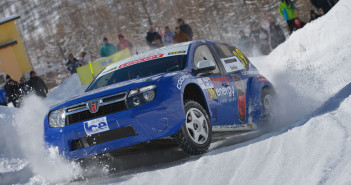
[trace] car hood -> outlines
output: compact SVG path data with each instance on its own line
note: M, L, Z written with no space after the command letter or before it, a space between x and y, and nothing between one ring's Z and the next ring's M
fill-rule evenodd
M165 76L173 76L179 73L177 72L173 72L171 73L163 73L155 75L142 78L134 79L114 84L104 87L90 91L84 93L74 97L64 102L58 104L52 107L51 106L51 110L55 110L82 102L97 98L114 94L121 92L125 92L131 89L133 89L153 84Z

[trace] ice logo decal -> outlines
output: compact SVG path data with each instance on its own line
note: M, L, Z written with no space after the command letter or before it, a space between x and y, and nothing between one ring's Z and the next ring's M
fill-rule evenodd
M99 101L95 100L97 101L92 101L87 104L88 106L89 111L92 113L96 113L98 111L99 107Z
M85 131L88 136L94 134L110 130L108 125L106 117L101 117L103 118L99 118L92 120L84 122L84 127Z

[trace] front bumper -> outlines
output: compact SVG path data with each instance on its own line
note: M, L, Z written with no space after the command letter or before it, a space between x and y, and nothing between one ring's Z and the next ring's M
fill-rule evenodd
M58 146L60 154L69 159L78 159L87 157L93 155L100 154L141 143L173 135L177 132L185 121L185 115L182 103L179 99L174 97L160 103L159 101L154 101L138 107L111 114L104 116L106 118L109 130L89 135L87 133L84 126L84 122L80 122L72 124L59 128L50 128L48 122L48 117L45 118L44 128L45 140L48 146Z

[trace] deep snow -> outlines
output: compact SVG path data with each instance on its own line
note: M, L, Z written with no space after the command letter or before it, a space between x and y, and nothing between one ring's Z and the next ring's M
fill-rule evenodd
M109 166L82 168L73 162L60 158L53 149L44 150L42 139L42 123L49 106L71 97L83 91L84 87L80 86L77 76L73 76L61 86L56 89L44 101L34 96L26 99L23 107L19 110L0 106L0 184L24 183L33 184L59 183L96 184L246 184L351 184L351 140L350 136L351 104L351 61L351 28L350 21L351 1L341 0L328 14L311 23L307 24L304 28L292 34L288 40L273 51L269 56L251 59L257 68L274 84L280 99L279 110L280 118L275 123L271 131L248 141L239 142L235 141L247 135L233 136L227 140L215 142L211 146L212 150L202 156L192 157L187 156L169 163L129 171L121 174L109 173ZM86 177L86 173L95 175ZM93 171L98 171L97 176Z

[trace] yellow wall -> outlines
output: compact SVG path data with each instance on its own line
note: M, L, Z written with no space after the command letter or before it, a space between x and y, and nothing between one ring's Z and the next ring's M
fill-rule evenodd
M18 82L19 82L20 78L22 75L23 74L16 60L16 58L14 50L14 46L13 45L8 47L0 49L0 62L1 60L0 68L0 72L5 72L11 76L11 78Z
M11 21L0 25L0 44L4 44L5 43L13 40L17 40L17 44L9 46L5 48L0 49L0 57L5 59L1 59L2 64L0 66L0 72L5 72L13 76L13 75L18 74L16 70L13 69L18 68L22 75L26 72L33 70L29 60L22 41L15 24L15 20ZM7 66L8 65L12 65L8 67L5 69L10 69L15 71L5 71L3 66L5 62ZM13 54L7 53L6 51L12 51ZM14 54L15 60L16 61L6 61L9 60L14 60L13 56ZM8 49L9 47L13 48L9 50Z

